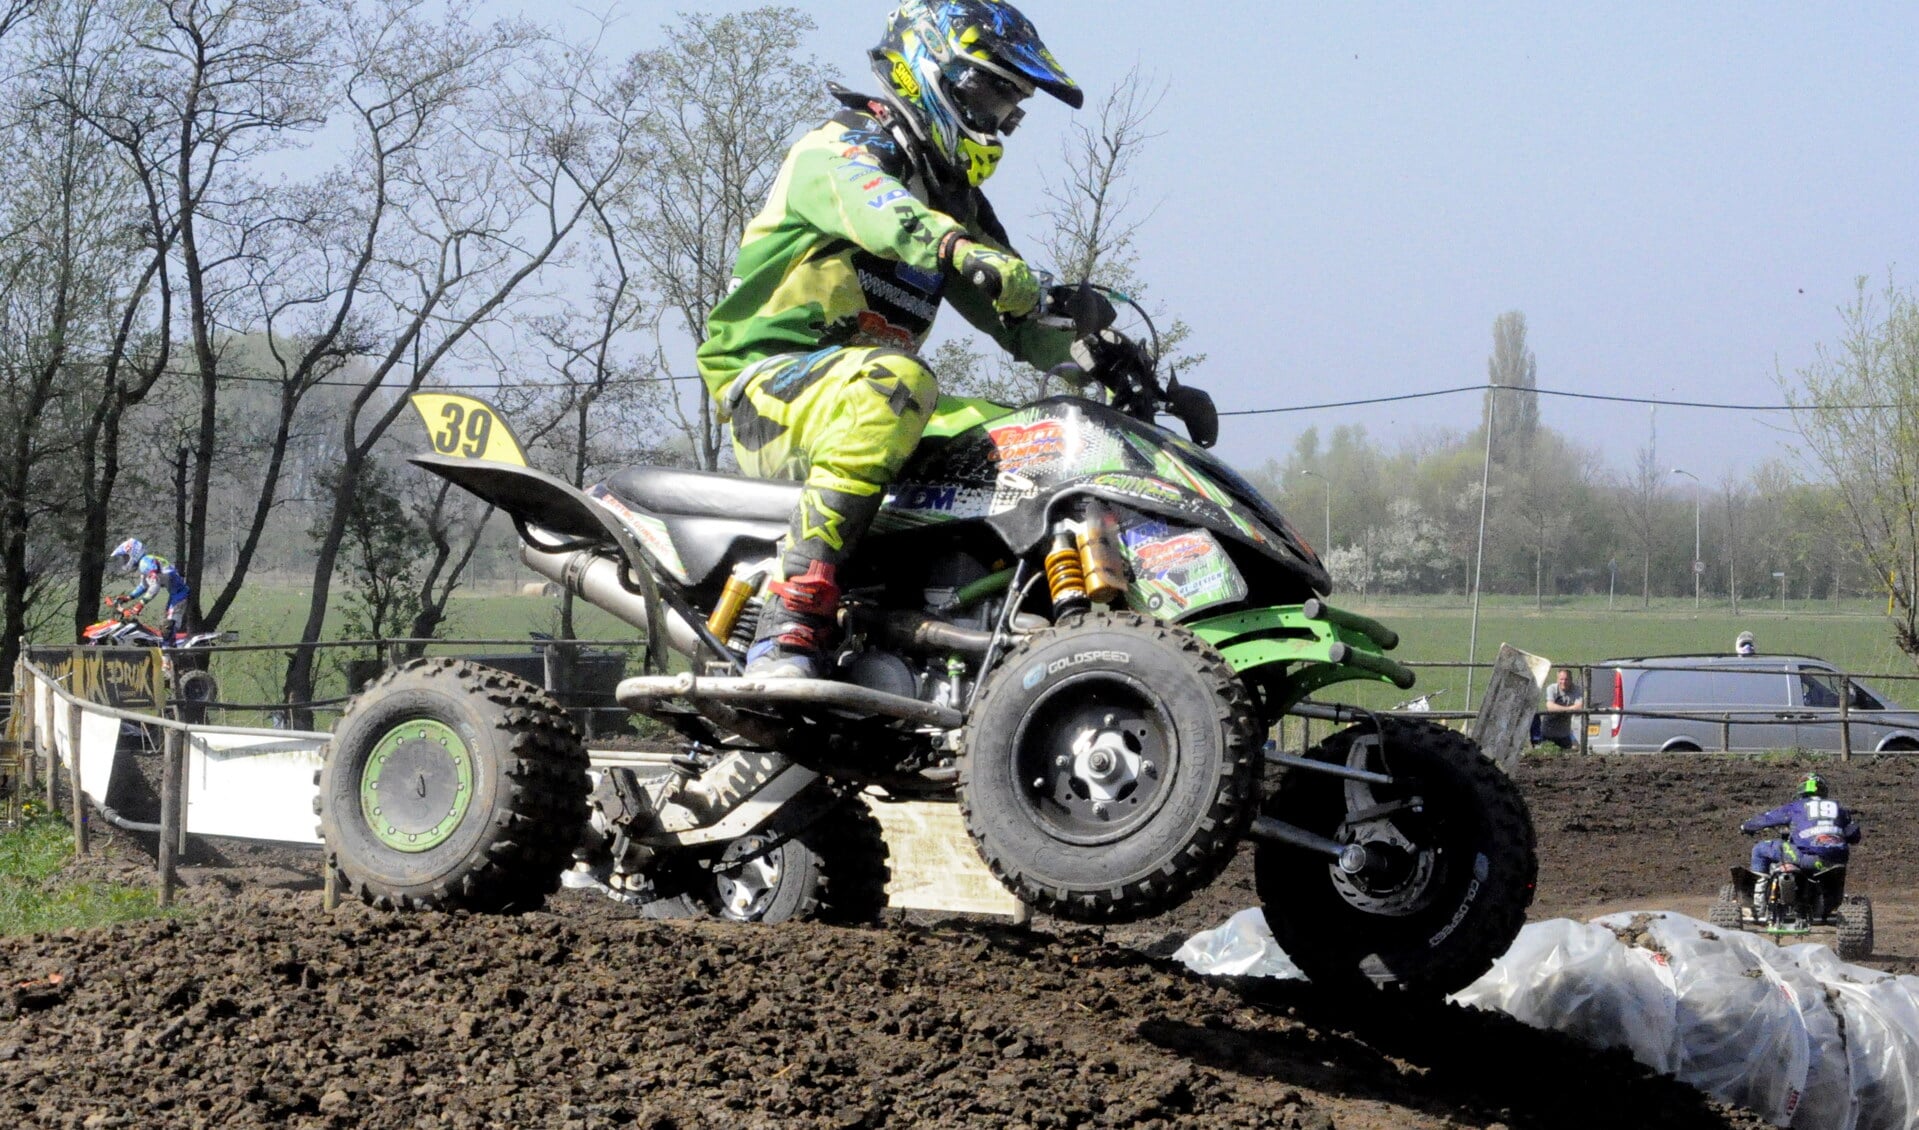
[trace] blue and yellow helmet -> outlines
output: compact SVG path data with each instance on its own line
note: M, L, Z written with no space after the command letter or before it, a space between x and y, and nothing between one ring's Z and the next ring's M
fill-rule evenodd
M1004 150L1000 135L1012 132L1024 115L1020 104L1036 90L1044 90L1076 109L1083 105L1084 95L1040 40L1032 24L1014 6L994 0L904 0L890 18L883 40L869 53L891 103L903 112L919 141L956 176L977 187L992 175Z

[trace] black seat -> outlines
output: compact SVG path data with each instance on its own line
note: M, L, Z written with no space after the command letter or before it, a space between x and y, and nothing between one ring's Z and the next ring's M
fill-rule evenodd
M603 483L607 490L626 504L663 520L692 582L701 585L732 560L773 555L802 491L802 484L643 465L617 472Z
M659 516L725 517L738 520L785 522L797 505L803 486L798 482L756 479L739 476L642 465L618 472L606 480L605 486L622 501Z

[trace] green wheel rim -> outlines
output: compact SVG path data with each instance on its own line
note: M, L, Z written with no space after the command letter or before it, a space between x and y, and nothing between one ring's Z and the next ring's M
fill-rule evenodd
M361 774L360 795L362 814L372 835L384 846L403 852L424 852L443 844L462 823L473 797L474 758L457 731L435 720L415 719L396 725L380 738L366 760Z

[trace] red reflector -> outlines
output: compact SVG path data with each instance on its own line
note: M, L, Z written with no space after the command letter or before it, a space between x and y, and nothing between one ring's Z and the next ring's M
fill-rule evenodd
M1616 738L1619 732L1622 717L1617 712L1624 708L1623 688L1623 671L1616 669L1614 673L1613 690L1613 707L1615 711L1611 727L1611 736Z

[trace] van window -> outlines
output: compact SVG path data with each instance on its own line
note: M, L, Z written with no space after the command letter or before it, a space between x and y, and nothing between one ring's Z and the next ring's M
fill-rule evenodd
M1786 674L1780 671L1725 670L1712 672L1714 701L1727 706L1751 706L1778 709L1789 705L1789 685ZM1832 700L1832 706L1837 704L1836 695Z
M1839 704L1839 696L1834 682L1826 676L1803 671L1799 675L1803 705L1815 708L1836 708Z
M1661 706L1679 704L1704 704L1714 701L1710 684L1711 672L1656 669L1641 670L1633 692L1633 706Z

